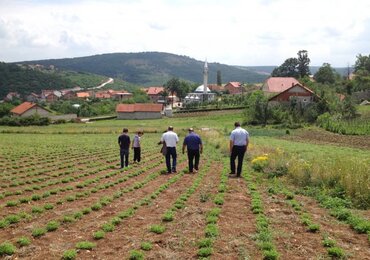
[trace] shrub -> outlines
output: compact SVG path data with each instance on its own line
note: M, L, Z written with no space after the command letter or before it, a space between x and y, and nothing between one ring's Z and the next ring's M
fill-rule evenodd
M45 228L34 228L32 231L32 236L36 238L36 237L40 237L44 235L47 231Z
M341 248L337 247L331 247L329 248L328 249L328 254L333 257L343 258L345 255L344 251Z
M113 232L114 230L114 225L113 225L109 223L106 223L101 226L103 227L101 227L104 232Z
M16 247L11 243L6 241L6 242L1 243L0 246L0 256L7 255L13 255L15 252L16 251Z
M151 250L153 246L152 245L150 242L142 242L141 245L141 249L147 251Z
M93 236L95 240L96 238L96 240L103 239L105 236L105 232L101 230L97 231L96 231Z
M96 244L89 241L80 241L82 242L78 242L76 245L77 250L78 249L89 250L93 249L96 245Z
M57 230L59 227L60 223L56 221L51 221L49 222L48 222L46 226L46 230L49 232Z
M144 254L141 252L137 250L133 250L131 251L130 252L129 259L132 260L143 260L144 258Z
M218 227L214 224L208 224L205 229L205 236L209 238L217 237L218 235Z
M266 156L259 156L252 160L251 164L253 169L258 172L263 172L264 170L268 165L268 157Z
M166 212L165 213L162 218L162 221L168 222L173 221L174 217L173 215L173 211L170 210Z
M21 217L17 215L9 215L4 219L10 224L14 224L19 222Z
M166 228L164 226L158 225L153 225L150 227L150 231L157 234L160 234L164 232Z
M205 238L203 239L198 242L198 246L199 248L208 247L212 247L213 243L213 239L209 238Z
M22 236L24 237L21 237L17 239L17 243L20 247L27 246L31 243L30 239L26 237Z
M210 247L203 247L199 249L197 255L200 257L210 257L208 256L212 255L213 249Z
M77 255L77 251L74 249L70 249L72 250L66 250L63 254L62 259L65 260L72 260L76 259Z

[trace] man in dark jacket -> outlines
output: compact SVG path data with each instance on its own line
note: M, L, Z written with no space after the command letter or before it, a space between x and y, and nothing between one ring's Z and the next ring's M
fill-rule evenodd
M185 149L187 147L188 162L189 168L189 173L197 172L199 168L199 165L200 153L202 153L203 147L202 141L198 134L194 133L194 132L193 128L189 128L189 133L185 138L183 144L182 151L184 155Z
M120 154L121 164L121 168L128 167L129 150L131 141L129 136L128 135L128 130L127 128L123 128L123 133L119 136L118 141L118 143L120 147Z

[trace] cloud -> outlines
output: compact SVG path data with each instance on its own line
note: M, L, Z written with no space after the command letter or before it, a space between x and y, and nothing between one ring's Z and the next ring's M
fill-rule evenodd
M170 52L202 60L206 58L211 62L241 65L280 65L285 59L296 56L297 52L302 49L308 50L312 65L320 65L324 62L328 62L335 66L346 66L348 62L353 63L357 54L368 51L370 15L370 3L366 0L357 0L355 5L343 0L314 0L306 1L284 0L256 0L252 1L234 0L225 1L219 0L152 0L128 1L108 0L104 1L69 0L57 1L43 0L39 1L29 0L0 0L0 38L2 49L0 60L11 61L82 56L100 53L123 52L158 51Z

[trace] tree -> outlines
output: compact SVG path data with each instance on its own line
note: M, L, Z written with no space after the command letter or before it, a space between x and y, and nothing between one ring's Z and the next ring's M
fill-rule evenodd
M220 86L222 85L221 71L219 70L217 70L217 85Z
M305 50L301 50L297 53L298 57L298 64L297 69L300 77L302 78L305 76L309 76L310 72L309 67L310 60L308 57L308 52Z
M274 69L271 75L271 76L276 77L293 77L297 78L301 77L302 78L306 76L309 76L310 73L309 68L310 59L308 58L308 54L306 50L301 50L297 53L298 57L299 58L290 58L286 59L284 63L278 67Z
M322 67L320 67L318 71L315 73L314 78L318 83L327 84L333 84L335 81L335 71L331 66L329 63L323 63Z
M370 88L370 55L368 56L363 56L359 54L355 63L354 70L355 68L355 73L356 75L354 79L355 83L354 84L354 91L363 90L369 90Z
M178 78L174 77L175 78L172 78L168 81L166 82L164 86L166 90L170 93L171 93L171 96L174 96L175 93L181 92L180 87L180 80ZM173 99L172 97L171 107L173 108Z
M274 69L271 75L274 77L293 77L298 78L299 76L298 69L297 71L298 64L298 60L295 58L288 58L283 64L278 67Z
M267 121L269 117L268 100L267 98L262 91L259 90L254 92L247 97L246 104L246 108L244 112L246 118L245 122L251 124L261 124L266 125Z

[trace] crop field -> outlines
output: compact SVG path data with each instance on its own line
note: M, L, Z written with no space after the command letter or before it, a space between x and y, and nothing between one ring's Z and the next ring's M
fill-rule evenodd
M251 144L245 160L242 178L236 179L228 178L229 164L227 153L228 134L232 128L232 122L241 118L240 114L231 114L192 118L167 119L152 121L110 121L58 126L19 128L0 128L0 259L363 259L370 259L370 193L369 180L370 148L363 145L351 145L350 141L339 144L332 135L321 140L316 139L302 130L286 135L285 130L250 128ZM119 168L119 153L117 138L122 126L128 126L131 133L137 129L144 129L142 161L123 170ZM164 159L157 144L163 131L169 123L174 126L180 137L178 148L178 173L169 175L164 174L165 166ZM187 157L181 153L181 145L188 126L194 126L204 141L205 149L201 156L200 171L196 174L189 174L187 170Z

